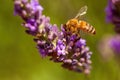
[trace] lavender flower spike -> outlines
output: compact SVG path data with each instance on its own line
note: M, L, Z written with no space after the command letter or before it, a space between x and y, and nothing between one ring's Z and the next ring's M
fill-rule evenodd
M86 45L86 41L79 36L78 34L70 33L65 30L65 27L62 27L61 35L58 40L57 43L56 52L57 50L57 55L58 55L57 59L53 59L56 63L56 61L61 62L63 62L62 67L66 68L70 70L72 70L78 72L83 72L87 74L91 73L90 72L91 66L90 67L91 61L92 60L90 60L92 52L90 52L88 47Z
M54 25L50 24L50 18L42 14L43 9L41 5L39 4L38 0L14 0L15 11L15 15L19 15L24 21L25 22L21 25L25 26L25 28L27 28L26 32L31 35L34 36L34 40L37 44L37 47L42 57L49 56L50 56L50 60L54 61L55 62L60 62L62 63L62 67L66 68L73 71L79 72L83 72L87 74L91 73L90 72L91 67L90 64L91 64L91 60L90 60L92 52L89 51L89 47L86 46L86 41L80 37L81 36L76 33L68 32L69 31L65 29L65 25L62 25L61 28L61 32L58 28L57 25Z
M106 20L109 22L113 23L115 26L115 31L118 33L120 33L120 0L108 0L108 6L106 8L106 16L107 14Z

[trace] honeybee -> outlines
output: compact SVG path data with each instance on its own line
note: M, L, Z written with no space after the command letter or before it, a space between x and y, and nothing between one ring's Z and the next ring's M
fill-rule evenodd
M75 18L68 20L66 24L65 23L65 28L66 30L71 32L74 33L79 33L80 29L81 30L88 33L92 34L96 34L95 28L91 25L85 21L80 19L81 17L82 16L86 14L87 10L87 6L85 6L81 8L79 12L75 17Z

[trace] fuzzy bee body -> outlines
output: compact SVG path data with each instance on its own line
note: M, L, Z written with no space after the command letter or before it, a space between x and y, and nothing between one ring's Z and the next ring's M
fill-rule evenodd
M81 30L88 33L93 34L97 33L96 32L94 27L85 21L81 20L78 19L83 15L86 14L87 8L87 6L85 6L81 8L80 11L75 18L68 20L68 21L65 25L67 31L69 31L73 33L79 33L80 29Z

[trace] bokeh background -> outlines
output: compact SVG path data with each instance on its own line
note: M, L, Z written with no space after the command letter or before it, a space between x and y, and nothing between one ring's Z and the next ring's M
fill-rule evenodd
M43 12L46 16L50 16L52 24L56 24L60 27L61 23L66 23L67 20L73 18L82 6L87 5L88 7L88 11L85 19L96 28L97 33L95 36L87 35L83 35L83 36L87 41L88 46L90 46L90 50L93 52L92 59L92 67L91 74L87 77L83 74L78 73L70 71L67 70L62 68L59 63L55 63L51 61L49 61L49 58L41 58L41 57L36 48L36 45L34 41L33 42L33 37L25 33L25 28L21 26L22 21L20 17L17 16L17 17L13 15L14 8L13 4L13 0L0 0L0 80L120 80L120 67L114 58L113 58L108 61L102 58L101 54L98 50L98 45L102 37L107 34L114 34L113 27L113 25L107 24L105 21L105 14L104 10L107 4L107 0L99 0L101 1L95 0L39 0L41 5L45 8Z

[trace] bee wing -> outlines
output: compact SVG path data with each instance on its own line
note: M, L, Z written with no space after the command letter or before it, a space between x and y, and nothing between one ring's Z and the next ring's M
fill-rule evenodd
M78 13L75 18L78 19L82 16L86 14L88 7L87 6L83 6Z

